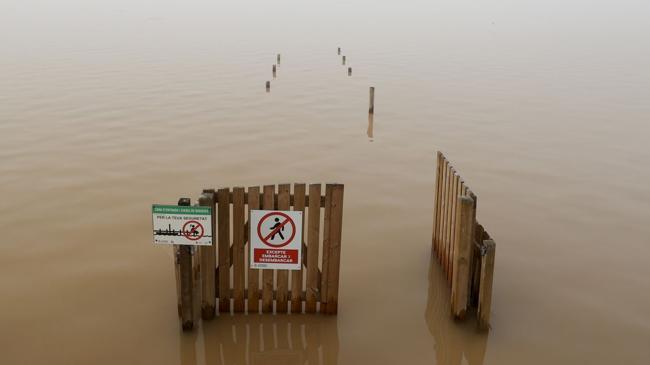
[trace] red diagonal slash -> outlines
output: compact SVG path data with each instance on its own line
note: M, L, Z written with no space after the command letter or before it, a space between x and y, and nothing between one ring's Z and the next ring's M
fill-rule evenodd
M287 219L272 231L262 240L264 241L268 241L270 237L279 232L290 220L288 217Z

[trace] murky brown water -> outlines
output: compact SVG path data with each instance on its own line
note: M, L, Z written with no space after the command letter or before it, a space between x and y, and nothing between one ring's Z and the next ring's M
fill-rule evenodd
M630 0L607 5L591 2L414 2L313 5L295 1L232 5L211 2L44 2L11 0L0 3L0 233L0 363L5 364L321 364L549 364L553 363L644 364L650 356L650 224L650 103L650 48L647 4ZM150 204L175 202L180 195L196 198L203 188L286 182L340 182L346 184L339 316L222 316L187 336L178 329L171 249L151 245ZM479 196L479 218L498 242L491 333L476 334L471 320L459 325L450 320L446 289L435 266L429 267L435 150L444 150ZM366 112L369 85L376 86L376 114L370 127ZM264 91L277 51L284 55L270 93ZM340 45L354 73L349 78L335 51Z

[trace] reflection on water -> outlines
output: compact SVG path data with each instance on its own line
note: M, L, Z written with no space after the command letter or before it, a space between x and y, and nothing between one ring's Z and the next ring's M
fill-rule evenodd
M189 334L181 337L181 363L185 365L196 365L198 358L205 358L205 364L245 364L249 365L264 364L278 364L289 365L314 364L329 365L338 363L339 343L336 317L301 315L222 315L211 321L202 322L202 327L197 333L202 333L203 346L197 346L197 334Z
M440 267L432 256L429 272L429 280L428 297L425 317L428 329L435 341L434 347L437 364L452 365L460 365L466 363L470 365L479 365L483 363L487 346L488 333L477 331L474 318L468 318L463 322L456 321L451 317L450 294L451 290L448 286ZM467 317L473 317L476 313L470 312Z
M374 135L373 137L374 129L374 114L370 114L369 112L368 117L368 122L367 135L371 143L374 139Z

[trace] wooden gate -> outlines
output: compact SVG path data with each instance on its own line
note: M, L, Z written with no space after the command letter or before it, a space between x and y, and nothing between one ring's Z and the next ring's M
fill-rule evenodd
M213 245L200 247L191 260L183 259L183 250L191 251L187 246L175 248L180 259L176 259L178 276L179 313L183 319L183 327L191 328L194 315L192 300L200 296L201 317L206 320L214 317L217 310L223 313L237 312L258 313L316 313L336 314L338 309L339 272L342 231L343 196L344 190L343 184L326 184L323 196L321 184L307 184L298 183L293 185L293 193L290 184L272 185L245 188L241 187L204 190L199 200L199 205L212 207L213 237L217 238ZM298 270L253 269L249 267L249 211L258 209L303 211L303 226L302 269ZM198 278L201 287L195 295L183 295L185 286L193 288ZM198 275L183 274L184 270L191 272L192 260L198 264Z

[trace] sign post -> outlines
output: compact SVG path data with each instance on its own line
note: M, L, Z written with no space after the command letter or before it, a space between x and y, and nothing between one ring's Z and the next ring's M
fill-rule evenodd
M300 270L302 263L302 212L298 211L252 210L250 214L250 258L250 267L256 269L273 269Z

